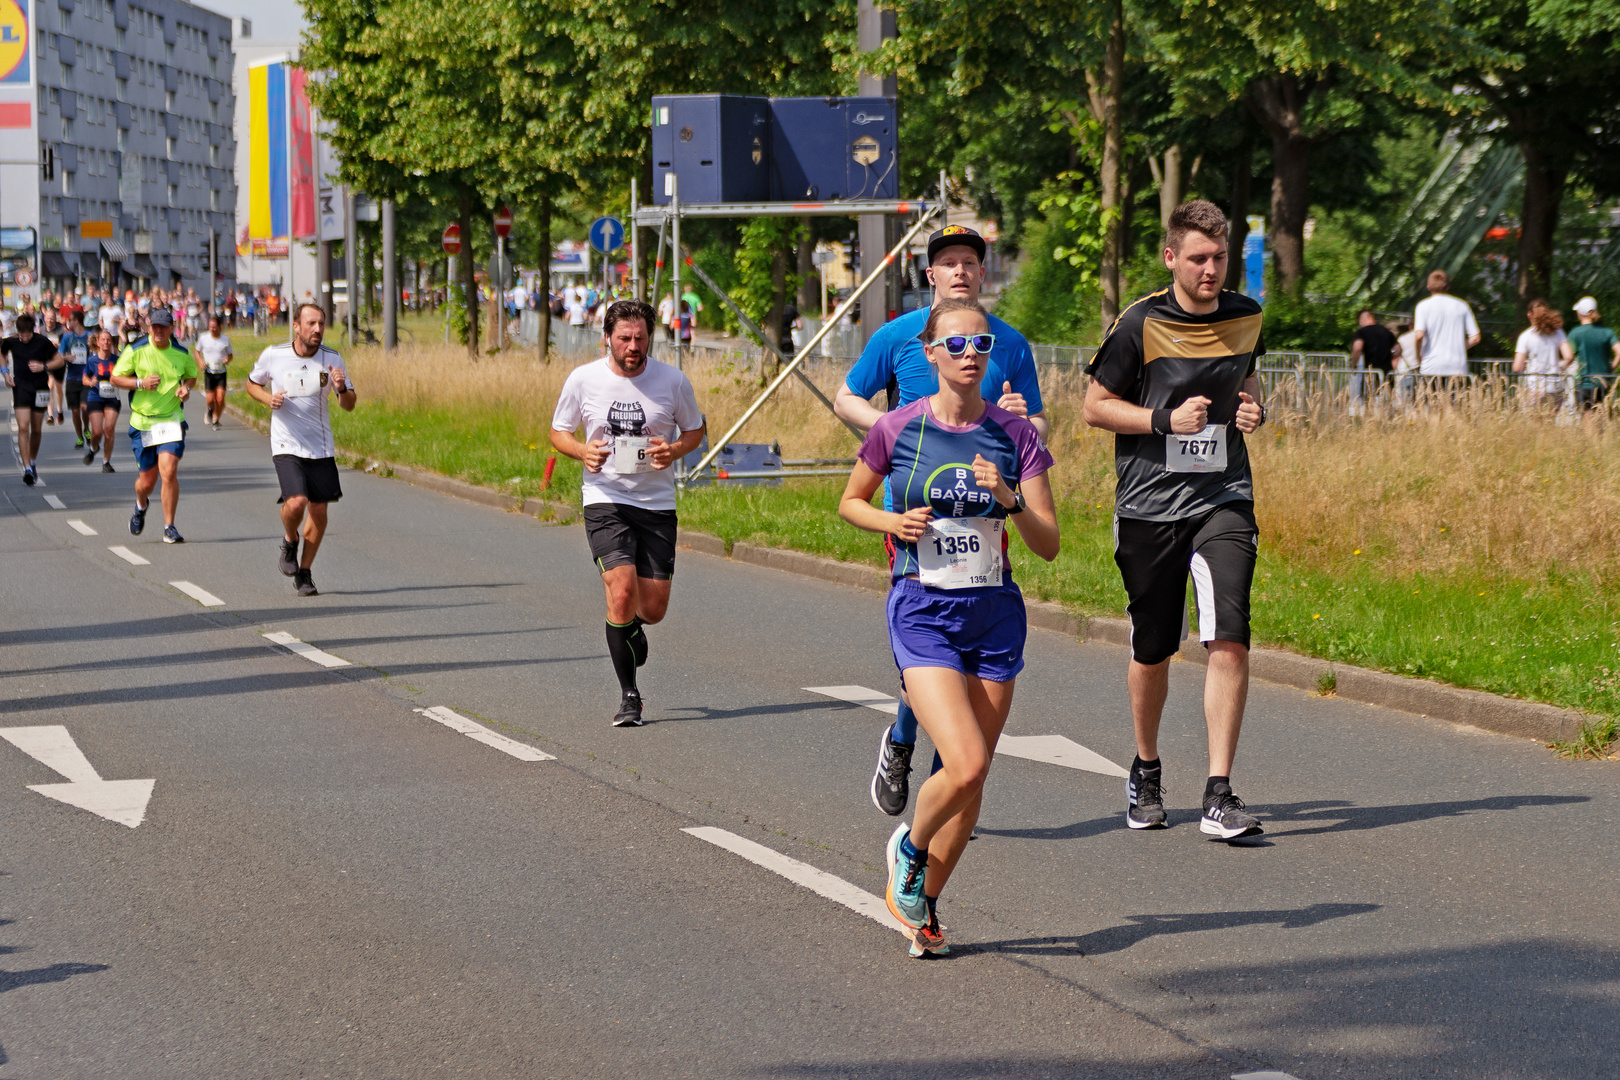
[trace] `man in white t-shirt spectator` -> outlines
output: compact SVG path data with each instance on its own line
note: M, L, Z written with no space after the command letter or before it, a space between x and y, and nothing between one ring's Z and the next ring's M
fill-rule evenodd
M104 292L101 306L98 311L98 324L100 329L106 330L113 335L114 341L118 341L125 318L125 312L124 307L116 302L110 292Z
M1429 274L1427 282L1429 297L1417 304L1414 313L1414 339L1417 356L1421 358L1420 374L1428 378L1454 378L1467 376L1467 350L1479 344L1481 337L1479 328L1471 309L1466 302L1449 294L1449 276L1444 270L1434 270Z
M587 324L588 310L586 299L586 293L583 287L576 286L569 289L566 301L566 306L570 325L576 327L583 327Z
M674 296L671 292L660 301L658 309L658 319L660 327L665 331L666 338L674 338L674 330L676 309Z

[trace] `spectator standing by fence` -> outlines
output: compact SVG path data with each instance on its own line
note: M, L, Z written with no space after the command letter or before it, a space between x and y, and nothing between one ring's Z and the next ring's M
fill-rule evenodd
M1369 388L1375 390L1383 385L1391 376L1393 359L1400 349L1395 336L1389 329L1378 323L1374 312L1367 307L1358 312L1358 327L1353 336L1350 351L1351 361L1357 372L1353 379L1353 399L1368 397ZM1371 381L1370 387L1362 372L1380 372Z
M1482 336L1472 310L1466 302L1449 294L1449 276L1445 270L1434 270L1428 275L1427 286L1430 295L1416 305L1414 313L1414 353L1425 381L1433 390L1452 384L1467 376L1467 350L1479 344Z
M1591 409L1604 400L1609 390L1608 383L1600 376L1607 376L1620 368L1620 339L1611 328L1598 325L1600 315L1597 303L1593 297L1587 296L1576 302L1574 309L1581 324L1568 334L1568 343L1574 354L1581 379L1579 385L1580 405L1586 409Z
M1517 339L1512 370L1517 374L1529 374L1520 387L1528 406L1545 405L1555 407L1564 400L1565 380L1562 373L1574 363L1574 354L1563 331L1561 314L1543 299L1534 299L1527 308L1527 315L1530 325Z

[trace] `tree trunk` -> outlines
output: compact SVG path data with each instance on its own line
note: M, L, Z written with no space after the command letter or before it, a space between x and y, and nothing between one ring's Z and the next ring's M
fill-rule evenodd
M1173 144L1164 151L1162 170L1156 160L1150 158L1155 178L1158 183L1161 230L1168 231L1171 214L1183 199L1183 182L1182 149L1179 144Z
M552 204L550 195L543 195L540 202L539 215L539 309L538 350L542 362L549 362L549 339L551 327L551 262L552 240L551 233Z
M773 252L771 267L772 305L761 327L769 345L776 346L780 344L785 314L788 265L790 250L778 243ZM780 362L768 348L765 355L771 358L769 365L773 376L780 371Z
M1253 149L1249 143L1245 142L1234 165L1230 200L1228 212L1229 224L1229 260L1225 286L1229 290L1240 290L1245 280L1244 249L1248 231L1247 215L1251 199L1252 161Z
M1117 319L1120 305L1119 271L1122 252L1121 235L1121 175L1123 151L1123 129L1121 105L1124 77L1125 37L1123 0L1111 0L1103 72L1100 82L1093 71L1086 72L1091 111L1103 128L1103 151L1100 172L1100 205L1104 226L1103 248L1099 266L1101 293L1100 316L1104 332Z
M1525 175L1521 214L1521 228L1517 251L1517 289L1521 305L1535 298L1546 298L1550 289L1553 249L1561 202L1569 172L1568 164L1554 160L1544 151L1529 143L1520 145L1525 162Z
M1249 87L1248 106L1271 135L1273 152L1273 176L1268 231L1280 287L1296 293L1304 280L1304 227L1309 207L1309 156L1311 141L1303 132L1305 108L1311 95L1320 84L1285 74L1257 81Z
M819 303L818 272L813 260L815 243L812 219L806 216L802 221L796 249L796 271L799 281L797 292L797 308L802 315L815 309Z
M467 349L469 361L476 362L480 356L478 344L480 315L475 277L472 237L472 207L470 199L464 198L460 205L458 220L462 242L462 248L458 258L464 306L467 318Z

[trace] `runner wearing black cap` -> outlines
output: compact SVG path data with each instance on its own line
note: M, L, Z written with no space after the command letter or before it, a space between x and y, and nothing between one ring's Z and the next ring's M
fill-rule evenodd
M1250 593L1258 546L1251 475L1244 439L1266 420L1255 363L1263 353L1261 308L1253 299L1221 288L1226 274L1229 233L1223 212L1207 201L1197 200L1178 206L1169 220L1163 255L1173 283L1133 302L1112 325L1090 366L1084 417L1088 424L1116 433L1116 558L1128 598L1132 656L1128 677L1137 749L1127 783L1127 824L1134 830L1167 826L1157 738L1168 687L1168 665L1187 630L1186 582L1190 572L1195 585L1200 637L1208 652L1204 707L1208 736L1209 773L1203 797L1202 832L1224 841L1260 835L1263 826L1234 793L1230 781L1249 683Z
M175 523L179 495L178 464L185 451L186 424L182 410L197 381L198 371L189 351L172 340L173 316L168 308L152 308L149 317L149 336L123 350L109 380L115 387L132 391L129 437L139 470L134 484L136 501L130 524L131 535L143 533L150 496L162 475L161 499L165 524L163 543L184 543Z
M939 392L936 369L928 360L921 337L932 309L922 308L902 315L877 329L834 398L836 415L867 432L885 414L869 400L883 392L890 411ZM988 323L994 341L980 386L983 399L1016 416L1027 417L1044 442L1048 432L1032 350L1021 333L991 314ZM928 275L936 304L947 299L977 302L985 277L986 242L978 232L963 225L949 225L931 234L927 245ZM870 791L874 804L887 815L900 815L908 805L910 760L916 743L917 721L902 689L897 721L883 733ZM886 482L884 509L896 509L894 494ZM892 567L895 555L894 540L886 535L883 541Z

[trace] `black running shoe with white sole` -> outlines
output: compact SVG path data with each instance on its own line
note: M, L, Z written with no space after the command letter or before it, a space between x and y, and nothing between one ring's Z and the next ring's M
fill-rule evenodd
M909 797L909 775L914 746L893 741L890 737L890 728L885 728L881 737L878 761L871 785L871 798L879 810L890 816L897 816L905 810Z
M1201 832L1219 840L1232 840L1263 835L1263 826L1259 819L1248 812L1244 802L1234 794L1231 788L1224 784L1217 784L1214 792L1203 799L1203 815L1200 826Z
M133 535L141 535L144 529L146 513L149 507L143 507L137 506L132 514L130 521L130 533Z
M643 704L638 692L634 691L626 691L623 695L620 709L613 718L612 725L616 727L637 727L646 725L642 716Z
M299 568L294 575L295 592L301 596L316 596L320 594L313 581L311 569Z
M295 576L299 568L298 563L298 540L289 541L285 540L280 542L279 569L282 574L289 577Z
M84 453L82 460L83 464L87 466L93 464L96 454L95 448L93 448Z
M1162 767L1147 769L1141 768L1140 759L1135 759L1127 780L1127 825L1134 830L1159 829L1167 827L1167 815L1163 804Z

